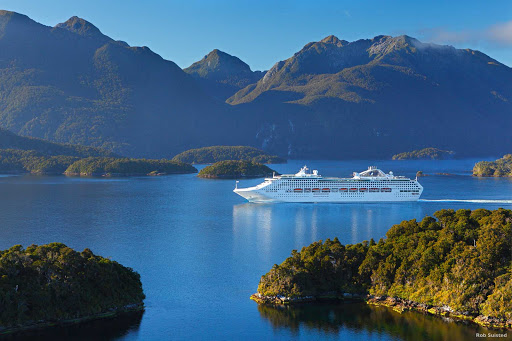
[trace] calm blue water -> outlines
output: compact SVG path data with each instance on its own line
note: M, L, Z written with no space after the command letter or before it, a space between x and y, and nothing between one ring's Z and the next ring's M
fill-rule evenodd
M400 315L390 311L358 305L307 307L279 309L260 307L248 298L256 290L260 277L276 263L281 263L291 252L317 240L338 237L342 243L355 243L365 240L382 238L392 225L407 219L420 219L442 208L512 208L512 179L474 178L469 175L476 160L450 161L390 161L370 162L385 171L393 170L395 174L413 177L418 170L431 174L441 172L455 175L422 177L420 181L425 188L421 202L392 204L249 204L232 192L234 180L202 180L193 175L115 179L92 179L57 177L19 176L0 177L0 250L16 244L24 245L62 242L78 250L88 247L96 253L116 260L140 272L146 296L146 310L142 317L117 322L115 332L113 322L94 325L87 332L96 329L103 338L130 340L197 339L304 339L325 338L365 340L369 339L386 340L419 339L411 330L423 330L421 337L433 339L450 339L450 333L459 336L474 336L475 328L451 324L416 313ZM287 164L271 166L280 173L294 173L305 163L325 176L349 176L351 172L365 170L370 163L365 161L292 161ZM70 331L53 331L59 335L83 335L85 331L76 328ZM240 186L250 186L259 183L261 179L240 181Z

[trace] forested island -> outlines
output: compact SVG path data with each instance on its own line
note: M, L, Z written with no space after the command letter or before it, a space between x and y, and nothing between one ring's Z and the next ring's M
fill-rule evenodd
M485 161L479 162L474 166L473 171L473 176L484 177L512 177L512 154L508 154L503 156L503 158L491 162Z
M161 175L176 174L193 173L198 172L196 168L189 164L164 159L160 160L143 159L121 158L93 157L81 159L73 163L63 172L68 175L95 176L128 176L151 175Z
M423 148L425 149L410 151L412 152L405 152L397 154L392 157L392 160L409 160L413 159L416 160L437 160L450 159L454 157L455 153L454 151L443 150L436 148Z
M131 269L109 259L96 255L88 248L79 253L59 242L45 245L32 245L24 249L20 244L0 252L0 330L0 335L23 329L37 328L59 324L75 323L98 318L110 317L122 312L143 310L143 300L145 296L143 292L139 274Z
M188 150L177 155L173 159L173 160L186 163L195 164L206 164L215 163L221 161L233 160L242 161L242 160L265 164L286 163L286 160L275 155L268 154L262 150L253 147L245 146L212 146L201 148Z
M270 271L262 277L258 287L258 293L250 297L260 303L282 304L327 299L362 298L372 304L393 306L398 311L410 309L468 320L490 327L512 328L512 210L500 209L491 211L485 209L469 210L441 210L434 213L434 217L427 216L421 221L411 220L392 226L383 239L376 243L372 240L353 245L343 245L336 239L316 242L298 252L293 250L292 255L279 265L274 265Z
M42 154L33 150L0 149L0 173L8 173L13 174L24 173L54 175L59 175L63 174L70 175L95 176L124 176L157 175L193 173L197 172L196 168L190 165L170 160L161 160L139 159L112 157L90 157L82 158L74 156L64 155L51 156Z
M169 174L196 173L197 169L189 164L174 160L159 159L161 160L127 158L119 156L107 150L79 145L56 143L36 138L20 136L4 129L0 129L0 173L15 174L29 173L33 174L58 175L116 176L164 175Z
M250 161L241 161L229 160L227 161L220 161L204 168L199 172L198 177L205 178L231 179L244 178L248 178L267 177L278 173L269 168L268 166Z
M50 155L45 155L34 150L0 149L0 173L22 173L43 174L54 175L63 174L64 172L71 164L80 159L79 157L67 155L58 155L54 156Z

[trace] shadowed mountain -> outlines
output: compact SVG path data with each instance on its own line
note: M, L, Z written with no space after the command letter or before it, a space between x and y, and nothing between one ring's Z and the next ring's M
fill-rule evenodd
M229 106L218 104L202 91L195 81L174 63L163 59L146 47L132 47L122 41L115 41L104 35L92 24L76 16L52 28L37 23L23 15L0 10L0 126L17 133L43 138L58 142L67 142L106 148L127 156L169 157L186 149L219 143L230 144L236 134L228 135L219 129L210 129L215 125L236 131Z
M265 73L260 71L252 71L248 65L238 58L216 49L212 51L201 60L184 69L185 72L191 75L199 81L205 91L223 102L234 94L239 90L246 87L247 85L255 83L263 77Z
M214 145L243 145L257 147L273 154L297 158L387 158L399 152L432 146L457 152L457 157L502 155L512 150L512 70L481 52L423 43L407 36L394 37L384 36L350 42L330 36L318 42L311 42L287 60L278 62L266 73L251 71L248 65L237 58L216 50L184 71L171 61L166 60L146 47L132 47L124 42L111 39L90 23L77 17L52 27L42 25L21 14L0 10L0 126L15 133L49 140L104 148L125 156L153 158L170 157L185 150Z
M423 43L408 36L391 37L384 36L349 42L330 36L320 41L309 43L287 60L276 63L261 80L237 93L226 101L250 111L266 113L267 120L260 127L258 138L261 147L272 152L304 157L377 157L390 156L405 149L420 149L434 144L443 149L455 150L459 157L474 155L490 155L504 153L512 148L512 136L509 132L512 127L512 69L477 51Z
M108 157L112 157L117 156L113 153L102 149L77 145L55 143L36 138L20 136L4 129L0 128L0 149L11 149L29 151L34 151L46 156L55 156L62 155L80 157L97 157L101 156Z

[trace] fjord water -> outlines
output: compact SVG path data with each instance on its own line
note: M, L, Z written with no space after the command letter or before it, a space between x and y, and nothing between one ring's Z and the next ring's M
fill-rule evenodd
M0 178L0 214L2 225L0 232L0 250L16 244L28 245L61 242L77 250L88 248L100 255L111 258L140 272L146 297L144 315L96 322L82 326L58 328L45 332L37 332L38 338L65 339L120 339L124 340L205 339L282 339L297 338L405 340L411 339L454 340L473 338L481 328L451 323L432 317L413 312L398 314L386 308L369 307L363 304L321 305L280 308L259 306L248 298L256 290L260 277L276 263L281 263L293 249L299 249L317 240L338 237L342 243L356 243L365 240L382 238L392 225L408 219L420 219L440 209L512 208L512 178L475 178L470 176L475 160L427 161L293 161L287 164L270 166L280 173L294 173L305 163L325 176L349 176L352 171L361 171L374 164L386 172L392 169L395 174L413 177L418 169L431 176L419 178L424 188L421 202L407 203L342 204L252 204L233 193L235 181L199 179L194 174L173 176L108 179L26 176L6 176ZM245 187L259 183L263 179L241 180L239 186ZM35 336L31 334L11 338L16 339Z

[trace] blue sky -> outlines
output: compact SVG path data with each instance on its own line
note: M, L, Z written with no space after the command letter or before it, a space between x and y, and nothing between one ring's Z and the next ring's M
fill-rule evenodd
M0 0L0 8L20 12L45 25L53 26L75 15L90 21L106 35L136 46L147 46L163 57L173 61L182 67L187 67L215 48L237 56L250 65L253 70L266 70L276 62L288 58L310 41L317 41L331 34L350 41L383 34L390 35L408 34L421 40L452 45L456 47L477 49L512 67L512 1L475 0L459 1L406 1L380 0L376 1L354 0L350 1L254 0L193 0L181 1L89 0L85 1L39 0Z

